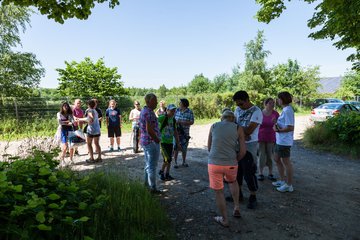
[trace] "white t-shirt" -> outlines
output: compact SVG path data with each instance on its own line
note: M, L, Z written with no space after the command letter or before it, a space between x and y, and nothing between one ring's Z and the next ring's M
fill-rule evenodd
M248 127L252 121L253 122L257 124L258 124L250 136L250 139L246 141L246 143L255 142L259 141L258 140L258 135L260 124L261 124L263 120L263 116L262 112L260 108L256 106L253 106L248 109L244 110L243 110L239 107L238 106L235 110L235 115L236 123L239 125L243 127Z
M280 116L277 121L277 123L280 129L284 128L287 126L295 126L294 112L292 107L291 106L287 106L285 107L284 107L282 112ZM276 132L276 144L281 145L288 146L292 146L293 144L294 135L294 131L290 131L292 132L282 132L280 133Z

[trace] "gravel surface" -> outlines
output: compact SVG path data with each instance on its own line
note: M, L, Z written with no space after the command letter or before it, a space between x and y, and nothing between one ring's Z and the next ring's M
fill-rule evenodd
M189 168L171 169L171 173L175 180L167 182L158 182L159 186L165 192L158 197L165 208L175 228L178 239L307 239L360 239L360 176L360 159L354 160L326 153L313 151L303 147L301 143L301 137L305 128L309 126L308 116L296 117L295 136L296 141L291 153L295 171L294 182L295 191L291 193L280 193L276 191L269 180L259 183L259 190L257 195L258 205L254 211L246 208L248 193L246 185L242 188L246 199L240 206L242 218L238 219L230 219L230 227L224 229L212 219L217 213L214 193L208 186L206 141L210 125L196 125L191 128L191 138L188 153ZM143 180L143 153L133 154L130 148L130 134L124 134L121 145L124 151L118 152L108 152L106 148L108 141L106 137L102 137L101 141L104 163L92 165L86 164L87 152L86 147L80 147L81 156L76 156L72 168L76 170L82 170L109 166L124 170L133 178ZM27 139L29 140L8 143L0 142L1 159L7 159L11 155L26 155L30 146L42 146L45 150L50 148L52 140ZM232 212L232 204L228 204L228 214ZM227 187L224 193L229 194Z

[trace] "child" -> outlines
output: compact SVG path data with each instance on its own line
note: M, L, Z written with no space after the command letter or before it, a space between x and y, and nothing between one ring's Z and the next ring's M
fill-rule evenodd
M62 148L61 161L64 161L65 156L66 152L69 147L68 142L68 133L73 130L73 125L74 121L73 114L72 110L70 106L67 102L65 102L61 105L60 110L57 114L57 119L61 129L61 138ZM73 161L74 149L70 147L70 158L71 162Z
M121 151L120 145L121 129L121 112L116 106L117 104L115 100L110 100L108 109L106 111L106 120L108 132L108 136L110 139L110 144L109 151L113 151L114 149L114 135L116 136L116 140L118 148L116 150Z
M169 104L166 111L164 115L159 115L158 119L161 136L161 142L160 146L162 157L163 155L164 161L161 170L159 171L160 179L163 180L173 180L174 178L169 174L170 168L173 152L173 144L174 138L178 148L182 148L179 143L179 139L175 123L175 119L174 116L176 108L175 104Z

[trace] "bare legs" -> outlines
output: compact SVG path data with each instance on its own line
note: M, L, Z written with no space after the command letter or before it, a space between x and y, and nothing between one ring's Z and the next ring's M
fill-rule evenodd
M275 162L276 162L280 177L280 180L284 181L286 180L287 185L292 185L293 177L293 168L290 158L280 158L278 154L275 153ZM285 178L285 170L286 172L286 179Z
M229 222L227 212L226 204L225 200L224 193L223 189L218 189L220 190L215 190L216 200L216 204L222 217L223 217L223 223L227 226ZM229 186L232 197L234 201L234 211L237 210L239 210L239 200L238 202L239 196L239 187L237 181L234 182L230 183L229 182Z

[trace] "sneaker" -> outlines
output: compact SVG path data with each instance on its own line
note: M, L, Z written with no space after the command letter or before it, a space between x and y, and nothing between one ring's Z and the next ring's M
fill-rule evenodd
M257 179L260 181L264 181L265 178L263 174L260 174Z
M256 195L250 195L247 207L249 209L255 209L257 205L257 202Z
M74 151L74 155L80 156L78 155L80 155L77 149Z
M292 185L289 185L285 183L286 184L284 184L281 186L277 188L277 191L282 192L293 192L294 190Z
M179 168L177 164L175 164L174 167L175 169Z
M97 162L102 162L102 158L98 158L94 161Z
M285 181L279 180L275 182L272 182L272 185L276 187L280 187L285 184Z
M170 175L166 175L165 180L170 181L175 179Z
M167 180L166 179L164 175L165 174L160 174L160 179L163 181Z
M239 191L239 202L243 202L244 200L243 194L242 191ZM224 198L226 199L225 200L229 202L233 202L233 200L232 196L228 196Z
M267 178L271 181L274 181L272 182L276 181L276 179L273 174L269 174Z
M86 159L86 163L93 164L91 163L95 163L95 160L93 159Z
M110 153L111 152L114 150L112 146L110 146L109 149Z
M156 189L150 189L150 193L153 194L161 194L162 192L160 190Z
M121 150L120 146L119 145L117 149L120 153Z

